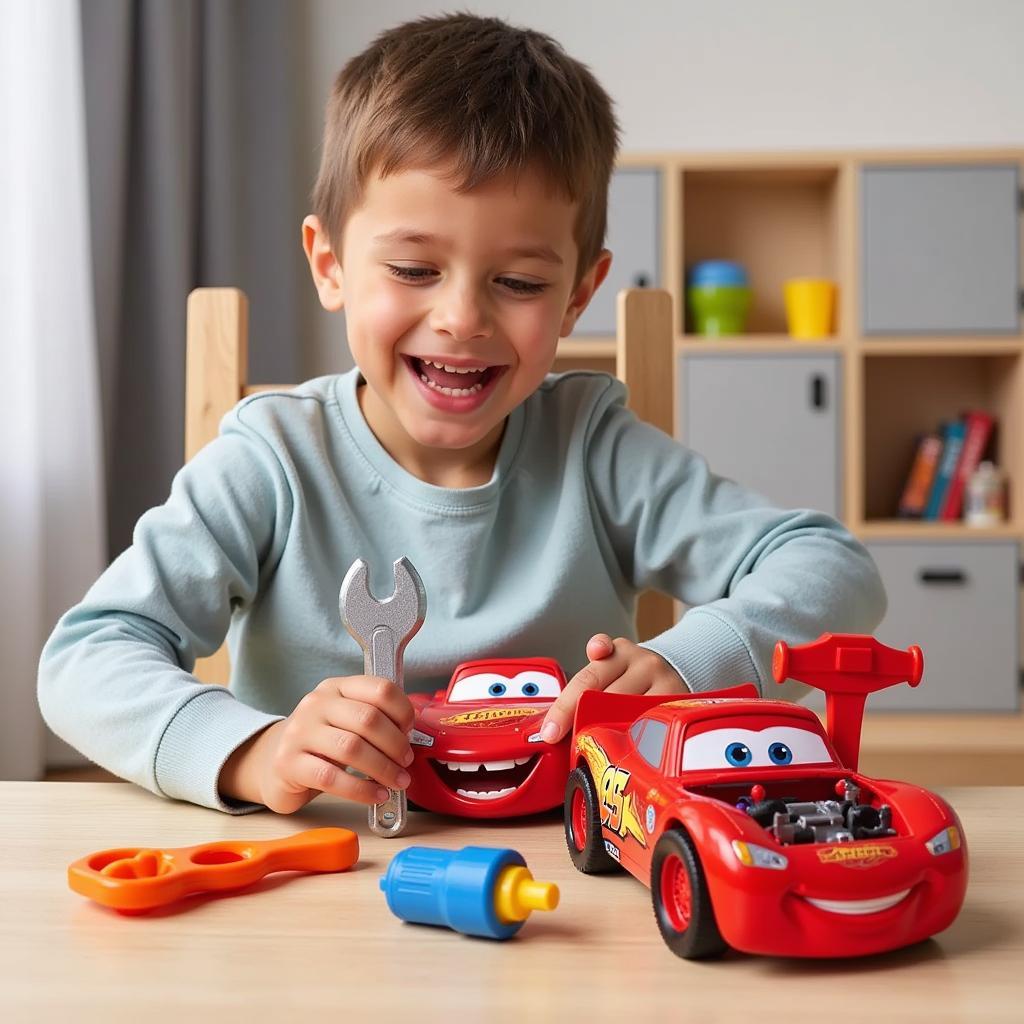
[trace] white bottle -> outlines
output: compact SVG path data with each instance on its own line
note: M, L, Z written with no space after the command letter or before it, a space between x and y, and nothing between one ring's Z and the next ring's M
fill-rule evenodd
M982 461L972 475L967 486L965 506L965 521L969 526L984 527L1000 525L1005 520L1004 485L1002 472L990 461Z

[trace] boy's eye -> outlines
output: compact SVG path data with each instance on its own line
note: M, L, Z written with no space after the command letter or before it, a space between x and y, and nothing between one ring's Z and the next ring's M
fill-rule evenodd
M436 275L437 272L429 268L413 267L407 267L389 264L385 264L390 272L395 276L403 280L418 281L427 279L432 275Z
M408 267L390 264L385 264L391 274L401 280L412 282L426 282L438 275L437 271L430 268L416 267ZM546 289L548 284L529 282L518 279L503 276L494 279L508 290L517 294L538 294Z
M547 288L547 284L528 282L512 278L502 277L495 279L512 291L521 294L537 294L543 291Z

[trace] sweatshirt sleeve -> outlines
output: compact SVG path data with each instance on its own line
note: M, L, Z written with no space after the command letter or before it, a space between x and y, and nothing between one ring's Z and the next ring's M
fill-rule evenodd
M598 532L605 534L607 555L626 587L657 590L671 594L690 608L674 626L643 644L669 661L692 690L708 690L745 681L757 682L763 695L795 699L808 691L802 683L774 684L770 657L777 639L796 644L812 641L822 633L871 633L885 615L886 599L879 573L866 549L834 518L808 509L781 509L731 480L714 475L703 458L637 417L623 406L624 388L613 382L591 416L587 452L588 479Z
M136 524L132 545L111 564L80 602L60 619L41 653L37 695L44 719L56 734L103 767L158 794L234 813L257 809L255 805L226 803L217 793L218 774L230 754L247 739L279 718L241 703L223 686L202 684L191 674L196 658L211 655L227 634L232 611L252 601L261 577L278 557L290 518L291 499L284 470L268 442L239 419L240 407L225 417L220 434L176 474L167 503L146 512Z

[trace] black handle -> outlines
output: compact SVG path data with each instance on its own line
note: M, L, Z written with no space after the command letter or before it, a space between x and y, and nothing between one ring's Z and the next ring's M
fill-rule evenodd
M826 378L821 374L813 374L811 377L811 403L813 408L817 410L823 410L826 406L827 402L826 387Z
M633 276L632 285L637 288L647 288L649 285L649 280L646 274L640 271Z
M919 573L920 583L932 585L961 585L967 582L967 577L963 570L950 568L944 569L922 569Z

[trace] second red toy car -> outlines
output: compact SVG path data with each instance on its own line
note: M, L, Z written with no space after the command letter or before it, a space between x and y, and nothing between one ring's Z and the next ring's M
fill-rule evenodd
M754 684L679 699L584 692L576 711L571 772L563 806L569 855L579 870L589 874L623 867L650 887L657 924L669 948L684 959L714 956L728 947L751 953L812 957L855 956L899 948L948 928L962 906L967 882L967 852L957 815L942 798L917 786L863 775L857 768L862 709L867 692L905 680L917 685L924 665L919 647L895 651L871 637L827 634L814 643L793 649L779 643L773 668L777 681L795 677L827 693L827 731L810 708L758 697Z
M415 759L409 770L413 780L407 790L409 800L428 810L471 818L501 818L531 814L561 805L568 768L569 737L551 746L540 739L539 729L548 710L567 682L559 663L549 658L476 660L457 665L446 691L411 695L416 717L411 737Z

